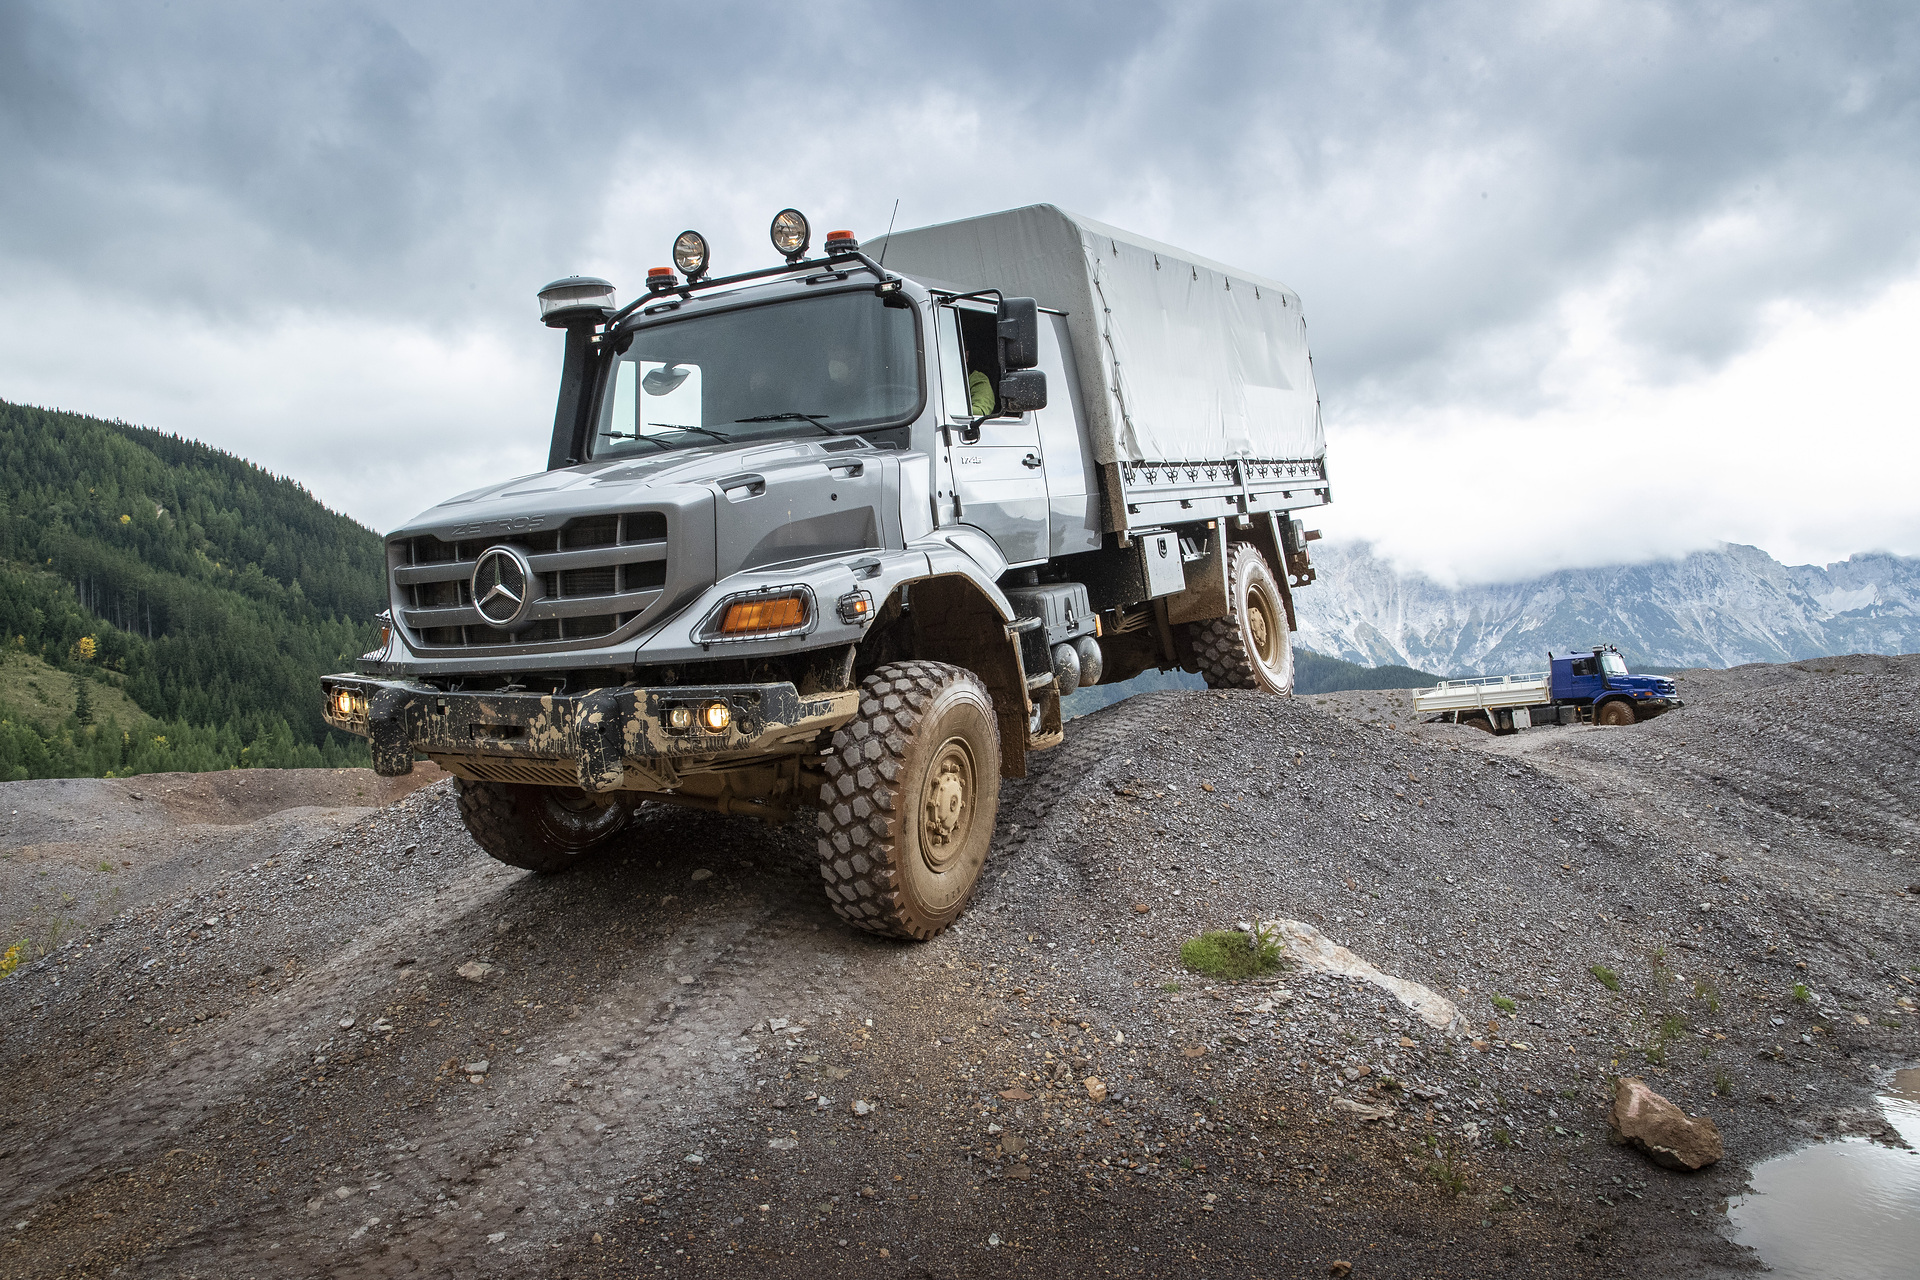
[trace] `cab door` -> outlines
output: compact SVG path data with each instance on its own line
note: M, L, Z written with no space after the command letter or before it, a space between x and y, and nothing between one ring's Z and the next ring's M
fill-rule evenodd
M942 523L964 523L990 537L1011 566L1045 561L1049 554L1049 506L1045 463L1036 415L989 418L981 424L977 440L966 440L965 427L971 420L967 399L967 373L953 306L935 307L946 415L943 433L950 486L941 505Z

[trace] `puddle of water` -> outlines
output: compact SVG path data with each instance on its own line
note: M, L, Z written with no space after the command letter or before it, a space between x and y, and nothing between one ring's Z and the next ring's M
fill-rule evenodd
M1813 1280L1844 1274L1852 1280L1911 1280L1920 1254L1920 1153L1895 1150L1861 1140L1818 1144L1765 1161L1753 1169L1750 1193L1728 1207L1734 1239L1757 1250L1774 1277ZM1886 1119L1912 1147L1920 1148L1920 1067L1895 1072L1892 1089L1879 1099Z

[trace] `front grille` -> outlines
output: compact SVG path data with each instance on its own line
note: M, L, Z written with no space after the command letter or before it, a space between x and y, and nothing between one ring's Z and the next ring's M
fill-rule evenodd
M434 648L522 646L596 640L615 633L661 599L667 573L667 522L662 512L643 512L580 517L551 532L452 542L426 535L395 540L389 547L395 598L401 622L423 647ZM540 586L540 598L528 609L529 624L511 633L490 626L474 606L470 585L476 560L488 548L504 541L525 551Z

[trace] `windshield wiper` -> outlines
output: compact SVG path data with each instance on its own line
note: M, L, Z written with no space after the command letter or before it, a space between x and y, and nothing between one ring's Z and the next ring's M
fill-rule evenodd
M680 424L649 423L647 425L669 431L696 433L704 434L722 442L731 442L733 437L707 428ZM614 439L625 439L648 442L663 450L669 447L655 435L638 432L626 433L624 432L601 432L602 437Z
M664 450L667 446L655 437L638 432L627 433L606 431L601 433L603 438L632 440L651 444Z
M733 422L746 423L790 421L804 422L829 434L837 436L848 435L848 432L830 426L819 420L830 416L823 414L810 414L795 412L783 412L734 419Z
M652 423L648 425L662 428L668 430L691 432L703 434L723 442L731 442L733 437L707 428L680 424L670 424Z

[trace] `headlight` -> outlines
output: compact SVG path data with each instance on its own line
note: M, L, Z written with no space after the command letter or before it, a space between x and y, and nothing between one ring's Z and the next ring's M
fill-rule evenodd
M713 701L701 709L700 718L703 726L711 733L722 733L730 725L732 717L730 709L725 702Z
M790 208L781 210L774 218L770 228L770 237L775 248L791 262L803 256L810 243L810 228L805 216L795 209Z
M674 262L691 284L705 274L709 263L708 245L703 236L696 231L689 229L681 233L674 242L672 254Z
M719 630L722 635L753 635L788 630L804 626L806 621L805 601L795 595L768 599L735 602L726 609Z
M813 594L806 587L790 586L726 597L711 610L693 636L701 643L762 639L806 633L815 622Z
M333 713L340 719L351 720L362 710L363 704L359 695L352 688L342 687L335 690L331 698Z

